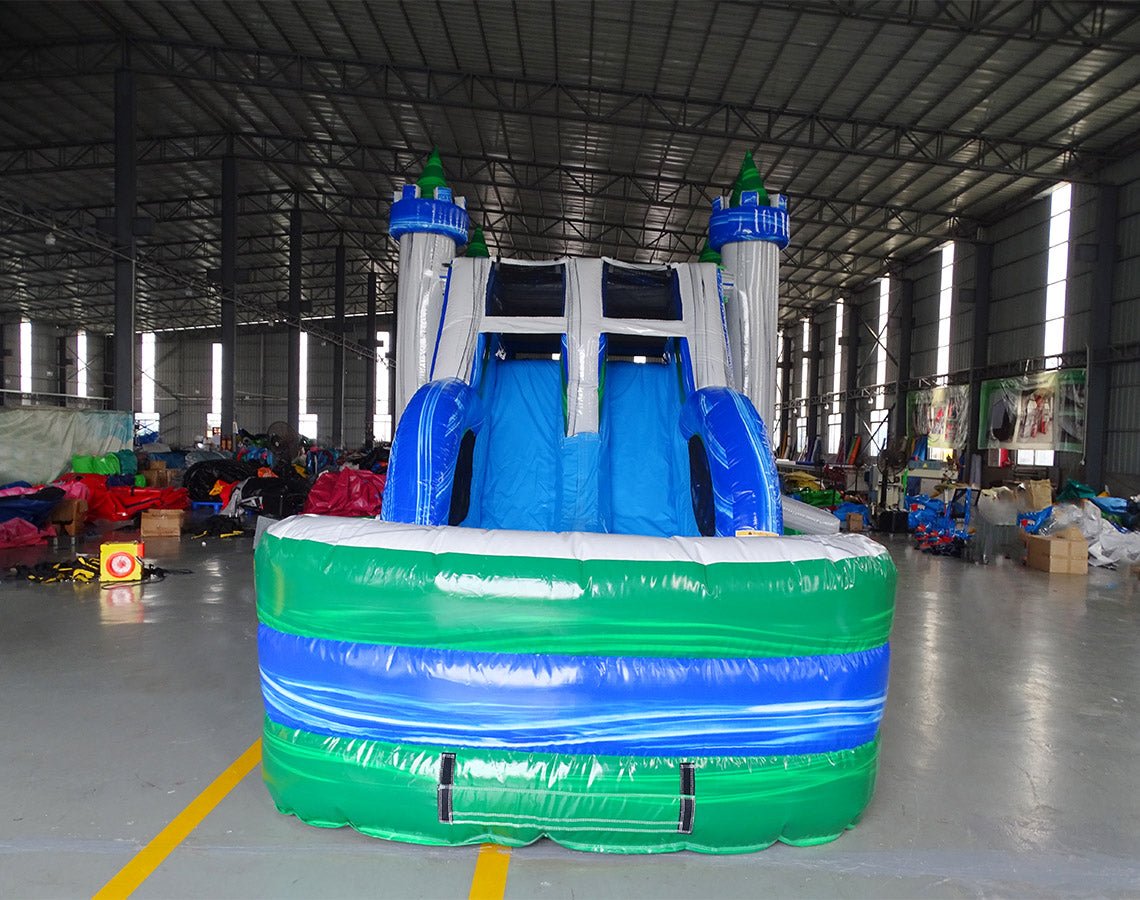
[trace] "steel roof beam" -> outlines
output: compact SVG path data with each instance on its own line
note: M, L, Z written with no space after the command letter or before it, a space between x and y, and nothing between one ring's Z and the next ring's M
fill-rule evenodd
M1113 160L1107 153L1083 151L1079 144L1031 141L902 123L889 123L829 115L815 110L793 110L570 83L364 62L348 58L310 56L287 52L132 36L102 39L103 44L128 45L134 70L140 75L196 80L242 87L347 96L415 107L458 108L478 113L584 123L766 144L770 146L921 164L961 172L981 172L1054 181L1080 160L1085 168ZM68 77L98 74L112 69L110 61L93 64L100 39L19 46L0 67L0 79Z
M852 2L848 0L776 0L765 3L766 7L824 17L848 19L992 38L1017 40L1038 44L1044 43L1087 50L1100 50L1140 56L1140 43L1118 39L1119 23L1110 29L1104 3L1077 3L1077 15L1073 15L1073 3L1039 2L1023 5L1030 15L1013 24L1006 24L1001 20L1011 12L1018 12L1018 4L977 3L933 3L928 0L911 0L907 2ZM1134 14L1126 3L1116 7L1126 17Z
M650 177L574 164L500 160L448 153L452 182L463 187L504 188L557 194L582 201L612 200L623 204L667 208L689 213L708 211L721 190L705 182L666 176ZM394 184L411 177L423 158L423 153L357 143L277 135L235 133L235 154L241 159L324 169L328 168L390 178ZM859 199L853 200L789 190L793 218L822 226L840 225L853 230L943 239L952 236L962 219L955 212ZM59 171L56 162L66 166L66 160L85 160L81 168L106 168L114 164L109 141L83 144L0 148L0 175L48 174ZM304 195L328 214L349 214L386 219L389 199L379 196L287 189L255 191L241 199L242 210L286 213L295 195ZM224 153L226 134L153 136L140 141L139 164L198 163L220 159ZM194 218L208 218L217 214L215 197L144 202L140 206L159 221L178 221L167 212L172 204Z

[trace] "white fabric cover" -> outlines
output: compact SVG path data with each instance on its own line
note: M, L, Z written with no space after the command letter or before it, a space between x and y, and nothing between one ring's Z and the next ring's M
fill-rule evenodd
M71 409L56 407L0 407L0 485L22 480L35 485L48 482L70 470L72 455L99 455L131 448L133 444L133 414L129 412Z

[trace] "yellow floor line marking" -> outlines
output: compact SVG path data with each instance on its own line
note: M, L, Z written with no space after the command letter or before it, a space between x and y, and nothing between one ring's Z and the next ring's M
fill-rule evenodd
M482 844L478 855L469 895L469 900L503 900L511 853L510 848L493 844Z
M259 738L210 784L157 835L144 847L99 891L94 895L93 900L120 900L129 896L145 881L166 858L206 817L246 775L250 773L261 761L261 739Z

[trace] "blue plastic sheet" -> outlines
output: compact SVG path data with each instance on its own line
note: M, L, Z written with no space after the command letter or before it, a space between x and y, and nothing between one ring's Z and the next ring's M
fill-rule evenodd
M1052 515L1054 506L1050 505L1039 511L1033 512L1018 512L1018 524L1027 534L1037 534Z
M837 507L832 511L834 516L844 523L849 514L856 514L861 516L865 527L870 528L872 523L870 517L868 508L866 504L848 502L844 502Z
M65 496L63 490L49 486L32 493L8 496L0 498L0 523L16 518L23 519L38 527L44 527L53 509Z
M266 710L276 722L318 733L405 743L540 751L628 755L683 754L716 756L813 753L852 748L873 739L886 699L889 646L846 654L754 659L695 659L517 654L374 645L285 634L262 624L259 628L259 657Z

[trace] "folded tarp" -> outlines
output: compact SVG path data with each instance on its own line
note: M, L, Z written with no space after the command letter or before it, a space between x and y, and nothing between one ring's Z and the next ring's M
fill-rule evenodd
M64 491L56 487L44 487L29 493L0 497L0 523L15 519L22 519L38 527L45 525L53 509L65 496Z
M79 454L72 457L71 468L72 472L80 474L118 475L123 473L121 457L116 453L108 453L100 456L94 456Z
M51 529L41 528L21 518L13 518L6 521L0 522L0 549L5 549L35 545L43 541L52 534Z
M844 502L834 509L831 513L841 522L845 522L850 514L861 515L865 527L870 528L871 522L867 505L858 503Z
M127 450L120 450L115 453L119 464L119 472L124 475L135 476L139 470L137 457L133 450Z

